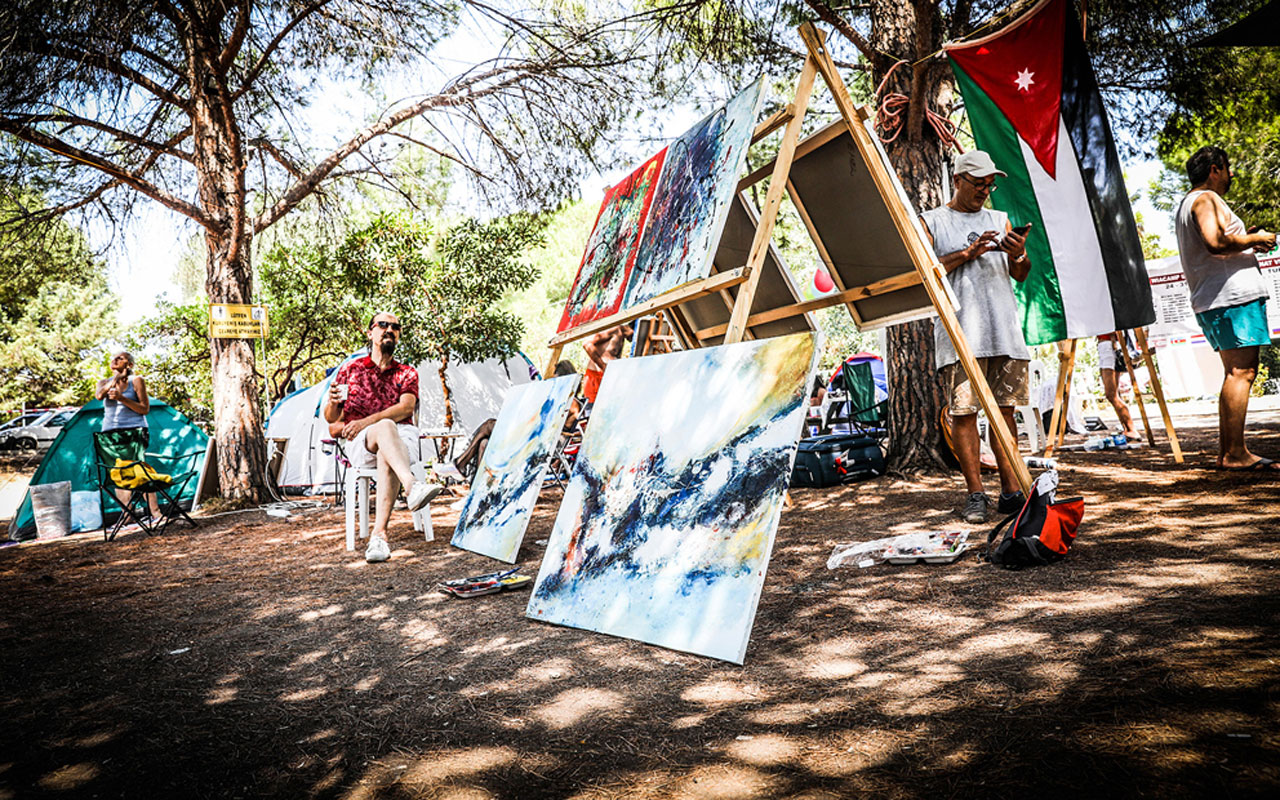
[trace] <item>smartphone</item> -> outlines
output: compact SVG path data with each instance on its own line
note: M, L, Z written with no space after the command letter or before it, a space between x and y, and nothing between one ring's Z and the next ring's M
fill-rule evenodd
M1032 227L1032 223L1027 223L1026 225L1017 226L1012 228L1012 232L1020 236L1025 236Z

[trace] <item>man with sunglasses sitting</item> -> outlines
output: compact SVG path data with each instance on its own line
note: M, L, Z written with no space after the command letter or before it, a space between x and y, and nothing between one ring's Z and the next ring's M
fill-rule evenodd
M953 174L953 195L947 203L920 216L959 303L957 314L966 339L992 391L1010 432L1014 430L1014 408L1029 403L1028 368L1031 356L1020 327L1018 310L1010 279L1022 282L1032 267L1025 248L1026 228L1014 230L1004 212L984 207L990 194L996 190L996 176L1004 176L986 152L975 149L956 158ZM967 501L960 514L969 523L986 522L991 502L984 490L980 472L980 448L977 424L979 404L941 320L935 320L936 363L953 419L952 440L967 486ZM1024 503L1014 469L997 447L996 454L1003 491L997 504L998 513L1013 513Z
M347 440L345 451L354 468L377 468L377 503L365 561L380 562L391 558L386 536L393 503L402 485L406 487L409 509L416 512L442 491L442 486L416 481L410 471L410 452L418 452L419 433L412 420L418 397L418 373L414 367L396 361L393 356L401 334L401 324L394 314L382 312L372 316L368 331L370 354L344 364L333 379L324 408L324 416L333 437Z

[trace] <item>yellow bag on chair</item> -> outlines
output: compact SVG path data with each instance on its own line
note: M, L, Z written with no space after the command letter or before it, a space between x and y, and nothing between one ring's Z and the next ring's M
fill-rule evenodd
M172 480L171 476L157 472L154 468L144 462L134 462L117 458L115 467L109 470L109 476L112 482L117 486L124 489L132 489L152 481L170 484Z

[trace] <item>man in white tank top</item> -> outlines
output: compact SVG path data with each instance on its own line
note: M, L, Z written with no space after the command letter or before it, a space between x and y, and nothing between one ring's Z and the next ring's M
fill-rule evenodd
M1011 280L1024 281L1032 267L1025 248L1026 227L1014 231L1005 213L984 207L998 176L1004 176L987 153L975 149L957 157L954 168L953 195L946 205L922 213L922 222L959 303L956 313L965 337L991 389L1009 430L1014 431L1014 407L1029 403L1028 368L1031 356L1021 329ZM968 523L986 522L992 502L984 492L980 471L980 448L977 424L978 402L952 343L940 321L935 321L936 363L953 420L952 442L966 482L967 500L960 514ZM1013 513L1025 503L1014 470L998 447L995 451L1003 489L995 508L1001 513Z
M1187 174L1193 187L1179 206L1175 218L1180 257L1197 321L1210 344L1219 355L1225 372L1219 399L1220 448L1217 463L1219 469L1256 471L1280 477L1280 463L1251 453L1245 445L1244 431L1249 395L1258 370L1260 346L1271 343L1266 314L1267 287L1260 271L1256 254L1270 251L1276 247L1276 234L1255 228L1248 229L1222 198L1230 188L1232 175L1225 150L1208 145L1195 152L1187 161Z

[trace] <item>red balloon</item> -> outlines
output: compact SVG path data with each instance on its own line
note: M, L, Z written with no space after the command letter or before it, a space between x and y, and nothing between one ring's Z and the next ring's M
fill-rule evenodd
M822 293L826 293L831 291L836 287L828 273L823 269L820 268L815 272L814 281L815 288Z

